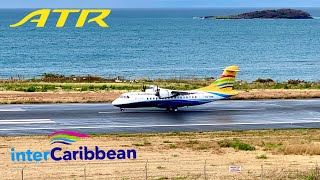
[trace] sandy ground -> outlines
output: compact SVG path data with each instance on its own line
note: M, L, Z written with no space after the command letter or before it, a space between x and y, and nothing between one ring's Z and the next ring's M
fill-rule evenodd
M92 136L91 138L79 141L70 146L64 145L49 145L48 136L0 137L0 169L1 179L21 179L23 166L24 168L23 173L24 179L144 179L147 175L148 179L206 179L250 179L271 179L297 179L306 174L316 167L316 163L320 161L320 130L271 130L267 131L217 132L166 134L122 135L110 135ZM137 153L137 160L120 160L86 161L56 162L52 161L36 163L34 162L25 163L13 162L10 159L10 148L15 147L16 151L25 151L28 149L35 151L44 151L49 150L56 146L71 150L76 150L81 146L86 146L92 148L96 145L105 150L114 149L136 149ZM242 141L255 146L256 150L252 151L246 151L236 150L232 148L221 148L217 142L221 140L230 139L238 138ZM309 152L302 153L298 150L303 146L311 146L317 148L312 152L319 155L308 155ZM229 172L229 165L241 166L241 172ZM279 149L266 146L269 143L282 143L281 148ZM267 159L259 159L256 157L263 154L267 155ZM290 151L286 150L289 146L294 147L295 151Z
M111 102L119 96L126 91L90 91L88 92L36 92L32 93L22 92L0 92L0 104L17 104L40 103L82 103L105 102ZM251 90L249 91L239 91L239 95L232 98L233 99L280 99L303 98L320 98L320 90Z

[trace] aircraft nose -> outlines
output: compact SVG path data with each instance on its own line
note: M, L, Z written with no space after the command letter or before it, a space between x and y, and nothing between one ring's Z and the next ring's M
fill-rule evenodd
M120 104L119 101L119 99L117 99L113 101L112 104L112 105L116 106Z

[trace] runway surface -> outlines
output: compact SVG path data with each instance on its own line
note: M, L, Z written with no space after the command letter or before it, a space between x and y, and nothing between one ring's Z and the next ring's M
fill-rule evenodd
M222 130L270 129L287 128L320 128L320 99L308 99L306 100L271 100L237 101L220 101L200 106L184 108L180 108L178 112L166 112L162 109L153 108L131 109L127 109L123 113L117 108L108 103L102 104L59 104L37 105L0 105L0 135L19 135L42 134L48 134L60 130L69 130L86 133L119 133L158 132L197 131Z

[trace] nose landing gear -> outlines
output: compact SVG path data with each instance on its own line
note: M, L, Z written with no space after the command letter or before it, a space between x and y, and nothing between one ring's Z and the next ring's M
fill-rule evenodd
M120 108L120 111L123 112L124 112L124 108Z

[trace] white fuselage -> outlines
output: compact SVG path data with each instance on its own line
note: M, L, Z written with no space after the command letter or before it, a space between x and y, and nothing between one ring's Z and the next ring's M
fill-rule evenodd
M162 98L156 95L156 92L152 91L149 91L145 92L136 92L126 93L122 94L119 98L112 102L113 105L122 108L128 108L149 107L170 108L174 108L186 106L192 106L199 105L212 102L216 100L224 99L225 97L220 96L215 93L210 92L198 91L185 91L186 94L182 95L178 95L170 97Z

